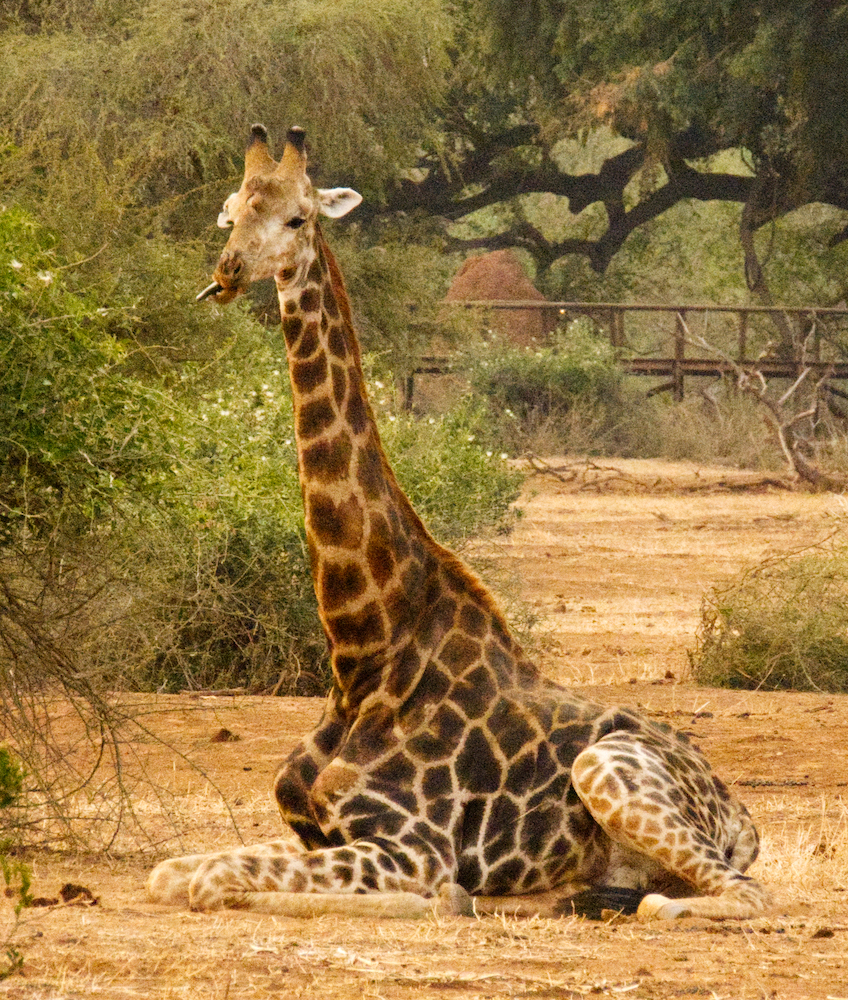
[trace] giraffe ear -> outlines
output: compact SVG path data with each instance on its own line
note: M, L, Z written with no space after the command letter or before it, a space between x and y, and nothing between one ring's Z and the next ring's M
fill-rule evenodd
M237 194L237 192L235 192L226 199L222 210L219 214L217 220L217 224L219 228L228 228L234 223L230 213L230 204Z
M361 195L353 189L347 188L335 188L331 189L317 189L319 213L331 218L339 218L345 215L358 206L363 200Z

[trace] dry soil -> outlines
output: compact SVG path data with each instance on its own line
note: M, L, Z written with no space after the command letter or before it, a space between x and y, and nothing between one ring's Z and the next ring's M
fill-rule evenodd
M477 546L518 580L522 597L540 619L537 659L550 676L604 702L626 702L687 732L750 807L763 837L763 852L752 873L774 887L779 902L774 915L747 922L692 920L644 924L632 918L597 924L575 919L448 918L382 922L324 917L300 921L236 912L209 915L170 910L144 901L144 880L154 861L117 844L111 855L31 855L36 895L54 896L67 880L87 886L99 899L98 905L63 905L27 911L13 939L24 958L23 970L0 983L0 996L16 1000L43 998L268 998L548 998L596 996L644 998L848 998L848 839L846 817L848 698L833 695L726 691L699 687L690 680L688 665L704 591L758 558L815 544L845 524L846 508L841 497L793 492L751 473L644 462L581 463L553 459L537 465L520 500L525 515L508 541ZM148 738L134 747L135 766L154 776L159 795L138 784L137 813L154 838L156 856L224 847L280 834L269 791L278 761L319 715L320 700L218 695L149 698L143 702L145 724L181 751L177 755ZM182 838L168 832L162 804ZM215 742L223 729L235 738Z

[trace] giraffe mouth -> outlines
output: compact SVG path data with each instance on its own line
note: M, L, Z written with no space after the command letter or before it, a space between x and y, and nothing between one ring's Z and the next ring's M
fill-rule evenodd
M226 288L217 281L213 281L212 283L196 295L196 301L201 302L211 297L217 304L225 304L229 302L239 294L239 289L235 288Z

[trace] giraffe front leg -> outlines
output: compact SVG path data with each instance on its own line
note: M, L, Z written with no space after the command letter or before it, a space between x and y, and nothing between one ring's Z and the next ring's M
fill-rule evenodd
M149 901L164 905L185 907L189 906L189 884L199 866L210 856L200 854L166 860L156 865L148 878L146 885L146 894Z
M629 866L639 876L639 856L646 858L644 873L649 888L659 865L665 872L693 887L698 895L672 899L652 892L641 901L637 914L644 918L670 919L685 916L720 918L749 918L762 914L772 904L771 894L763 885L741 873L756 857L757 838L747 812L712 775L705 761L687 746L647 733L610 733L578 755L572 767L573 786L589 812L614 843L626 848ZM616 884L615 871L608 873L608 884Z
M274 795L283 821L293 830L308 849L315 849L329 847L331 843L318 824L312 805L311 790L319 771L313 757L306 746L300 746L282 765L275 778Z
M228 858L239 853L238 849L231 851L192 855L165 860L156 865L147 880L146 891L148 901L164 905L187 907L190 905L190 885L198 870L204 865L217 859ZM277 857L285 853L298 854L298 849L295 843L286 841L275 841L267 844L261 844L239 850L249 852L254 857Z
M318 823L313 807L312 792L316 780L334 757L345 732L345 726L336 703L335 692L330 692L322 718L316 729L297 745L282 764L275 778L274 796L284 822L293 829L305 846L310 849L326 848L333 845Z
M392 849L391 845L366 841L358 841L346 846L305 852L260 853L250 848L207 857L195 869L189 883L189 901L192 909L204 911L231 908L292 916L309 916L330 912L357 915L417 917L432 912L470 912L470 902L462 892L453 892L448 873L432 858L418 858L407 848ZM431 880L422 877L420 872L439 873Z

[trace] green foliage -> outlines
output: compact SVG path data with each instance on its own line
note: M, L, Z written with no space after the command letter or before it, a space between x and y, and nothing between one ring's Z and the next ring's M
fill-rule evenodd
M473 389L487 401L487 417L481 424L481 431L494 448L515 453L523 452L540 427L545 426L554 438L576 414L580 422L590 422L598 435L620 418L624 402L623 377L608 342L597 334L589 320L577 320L553 334L548 345L534 349L511 348L491 340L470 357L469 377Z
M8 855L14 844L5 832L0 841L0 869L7 894L16 897L15 916L19 915L22 908L30 903L31 872L27 865ZM0 818L18 804L23 788L24 772L19 762L7 747L0 745ZM0 961L0 982L23 966L23 956L12 941L14 931L13 927L6 931L5 940L0 942L5 954ZM3 822L4 831L12 828L14 824Z
M700 683L748 689L848 692L848 549L836 544L830 550L767 560L725 586L714 587L705 599L693 665Z
M144 600L159 619L160 649L132 677L125 675L124 682L152 690L243 686L282 693L321 694L329 684L325 642L319 623L303 533L303 516L292 433L291 404L284 373L270 364L284 365L284 360L255 346L251 357L229 369L227 377L201 399L192 419L200 422L192 432L198 452L186 457L170 494L169 531L156 536L156 549L170 548L167 564L174 575L151 588ZM485 453L473 438L474 414L462 410L428 421L396 413L386 380L371 379L371 388L381 419L385 447L400 481L420 515L440 540L451 545L509 521L509 505L518 493L518 477L499 459Z
M502 456L482 446L480 430L487 420L482 409L477 403L464 403L443 415L417 419L407 415L388 415L383 422L383 438L386 449L402 487L429 529L440 542L457 547L470 538L494 530L502 532L508 531L514 515L510 506L517 498L523 476L508 468Z
M288 127L300 123L309 134L311 174L317 183L355 185L373 208L396 183L400 170L413 167L420 144L432 130L432 107L443 87L452 25L440 0L430 0L414 11L397 0L268 3L263 0L139 0L119 6L95 0L17 0L0 12L0 122L0 180L7 198L38 209L38 219L54 233L58 250L67 260L78 260L72 280L105 303L120 300L126 313L109 324L119 338L132 343L131 370L163 374L225 342L233 321L194 307L193 296L205 283L222 241L214 223L222 201L239 183L249 123L263 120L279 149ZM389 239L381 252L372 249L373 240L362 240L365 280L375 279L369 295L358 297L366 340L373 329L397 345L394 361L408 357L409 299L436 298L438 279L426 282L437 255L424 262L402 237ZM391 269L377 260L380 253L395 259Z
M257 689L320 694L327 686L325 642L318 623L304 540L285 353L276 333L270 336L238 307L226 312L231 332L206 361L149 365L150 351L130 348L114 334L133 330L134 305L99 306L96 296L72 290L73 271L56 252L52 237L19 208L0 213L0 267L4 363L0 378L0 402L5 430L0 453L0 497L5 548L0 551L0 579L9 609L4 638L7 656L30 675L67 677L76 657L87 658L86 683L161 690L241 686ZM428 424L393 414L381 383L374 386L383 397L387 445L404 485L440 538L451 543L503 520L516 490L515 478L471 440L473 417L464 411ZM166 298L143 307L149 316L159 307L163 331L179 312L179 302ZM149 277L172 265L174 249L160 240L158 259L151 249ZM213 332L223 322L221 310L206 309Z
M2 333L0 380L0 427L0 539L16 536L22 531L43 535L62 529L82 531L87 524L108 514L131 481L137 483L166 460L161 394L126 376L121 366L127 351L109 334L109 324L120 317L120 308L99 307L94 299L70 290L62 273L66 267L53 250L53 239L23 210L0 210L0 329Z
M22 768L11 752L5 747L0 744L0 809L5 809L14 804L22 792L24 775Z
M364 350L380 356L382 365L401 379L414 367L434 336L450 337L448 325L439 314L440 299L450 280L454 262L442 252L426 231L409 232L396 225L382 225L377 232L369 232L353 224L347 233L333 234L333 251L339 262L354 312L355 322Z
M566 5L528 4L511 0L485 0L494 36L491 51L508 74L520 75L530 53L539 80L556 95L563 86L585 95L595 86L616 86L614 121L624 135L647 131L655 143L682 129L719 138L720 148L743 147L758 155L791 156L808 171L835 167L848 132L846 79L837 69L848 34L848 8L844 2L817 4L802 0L772 5L733 0L705 4L687 0L661 0L648 4L626 0L584 0ZM813 162L813 153L821 158L818 168Z
M393 179L398 162L408 162L427 125L427 108L439 89L450 28L440 2L428 0L414 9L396 0L335 0L323 3L268 4L261 0L157 0L123 5L118 16L113 5L93 2L43 6L25 24L8 24L0 39L4 76L0 89L0 113L11 142L5 165L6 174L50 194L53 209L80 210L80 199L92 208L97 200L141 210L172 198L183 198L195 187L234 176L249 122L261 119L278 138L295 122L312 134L316 155L326 172L340 176L356 163L356 181L372 197ZM38 176L25 180L33 164Z

